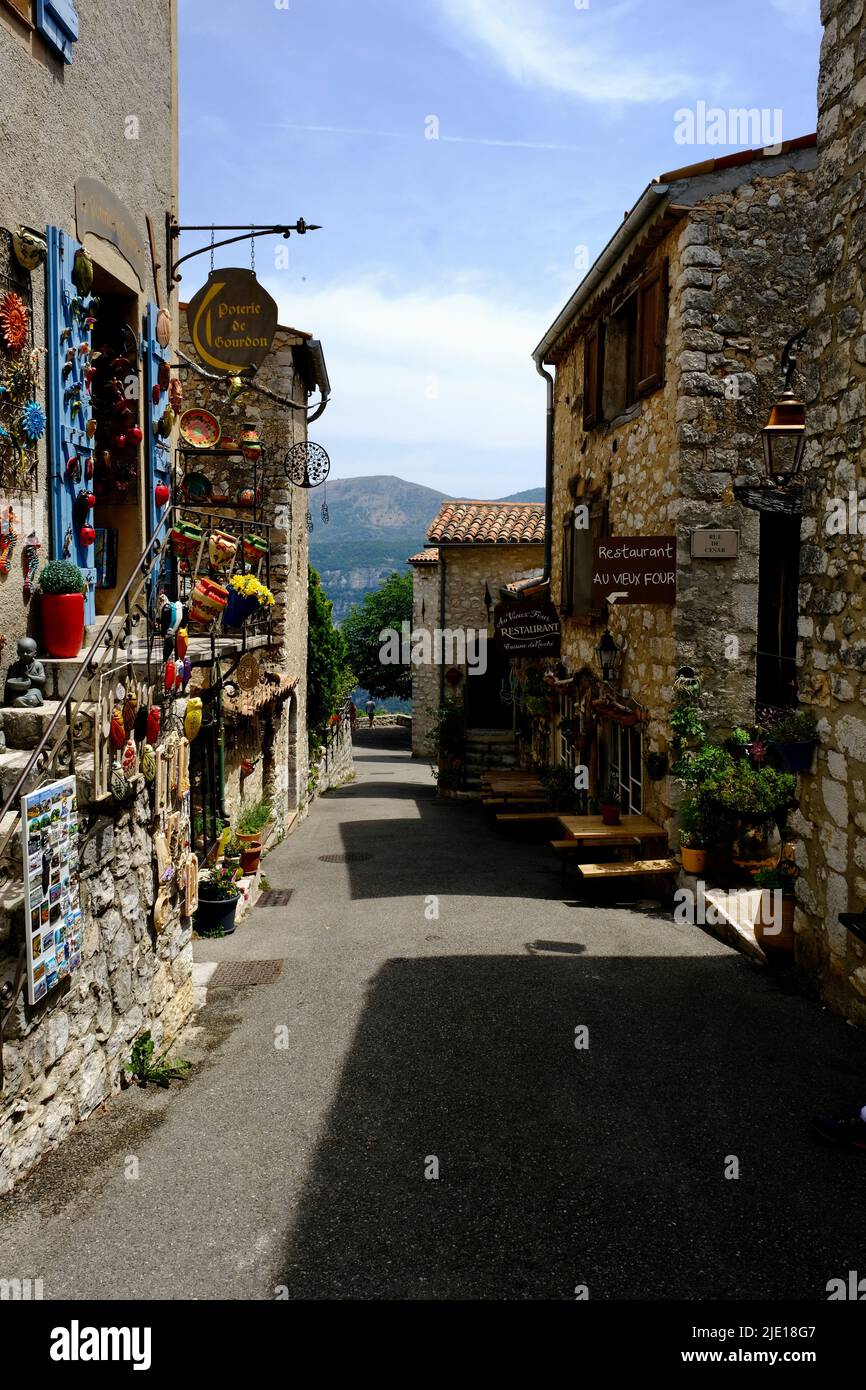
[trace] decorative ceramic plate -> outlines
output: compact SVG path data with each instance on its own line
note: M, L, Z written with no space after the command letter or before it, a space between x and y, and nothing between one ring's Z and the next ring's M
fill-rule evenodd
M181 437L188 445L198 448L215 448L220 441L221 429L218 419L210 413L204 410L196 408L187 410L180 418L179 429Z
M187 473L183 481L183 490L187 498L191 501L203 502L211 498L212 488L211 480L205 474L198 472Z

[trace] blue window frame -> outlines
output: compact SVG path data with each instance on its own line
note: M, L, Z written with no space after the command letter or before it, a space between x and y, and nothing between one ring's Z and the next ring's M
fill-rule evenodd
M35 0L35 27L47 44L67 63L72 63L72 46L79 38L79 24L76 4L71 0Z

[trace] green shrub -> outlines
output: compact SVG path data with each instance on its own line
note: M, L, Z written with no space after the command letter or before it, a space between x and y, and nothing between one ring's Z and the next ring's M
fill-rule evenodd
M262 800L253 804L241 807L236 829L238 833L245 835L256 834L266 825L272 814L272 807L270 801Z
M57 595L82 594L85 590L85 582L83 574L78 566L67 560L50 560L44 566L39 576L38 583L39 590L44 594Z
M804 709L793 712L771 728L768 732L770 739L775 742L784 744L789 743L812 742L817 739L817 718L811 710Z

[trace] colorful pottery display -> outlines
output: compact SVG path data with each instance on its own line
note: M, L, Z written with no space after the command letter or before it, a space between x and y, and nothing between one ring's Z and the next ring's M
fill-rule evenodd
M224 569L230 566L234 560L238 546L237 538L223 531L213 531L210 535L208 544L209 556L212 569Z
M183 484L183 491L189 501L203 503L211 499L212 489L211 481L205 474L198 472L191 472L184 477Z
M221 435L221 427L216 417L206 410L195 408L184 412L179 421L179 432L184 442L194 448L211 449L218 445Z
M249 462L256 462L261 456L262 448L257 429L253 426L246 426L240 433L240 443L244 459Z
M201 626L209 626L224 611L228 598L228 589L205 577L199 577L192 593L189 612L189 620L192 625Z
M248 564L255 565L259 563L267 556L269 547L266 539L256 534L244 534L242 545L244 559Z

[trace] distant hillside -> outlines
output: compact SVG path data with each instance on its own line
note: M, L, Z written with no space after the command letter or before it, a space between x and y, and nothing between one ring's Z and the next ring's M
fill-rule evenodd
M327 491L330 522L326 527L320 520L315 493L310 499L315 528L310 537L310 562L319 571L326 594L333 600L336 622L341 622L353 604L362 601L366 593L372 592L392 570L407 571L406 557L423 548L428 527L448 494L392 476L381 475L329 481ZM536 488L500 500L543 501L544 490Z

